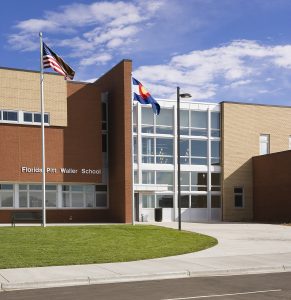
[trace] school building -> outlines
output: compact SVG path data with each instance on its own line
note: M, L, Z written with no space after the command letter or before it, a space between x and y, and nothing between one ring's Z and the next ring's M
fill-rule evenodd
M123 60L104 75L92 83L65 81L61 75L45 73L44 85L45 107L46 187L47 222L67 223L72 222L110 222L131 223L133 219L137 221L154 221L156 209L162 208L162 221L176 221L178 217L177 184L177 100L155 98L161 106L161 115L154 115L150 106L132 102L131 83L132 61ZM180 127L181 137L180 148L182 221L195 222L234 221L290 221L291 209L290 189L291 172L288 164L291 160L291 107L261 105L231 102L209 103L181 99L180 112ZM40 115L40 87L39 72L1 67L0 75L0 223L10 223L14 211L37 211L42 209L42 169Z

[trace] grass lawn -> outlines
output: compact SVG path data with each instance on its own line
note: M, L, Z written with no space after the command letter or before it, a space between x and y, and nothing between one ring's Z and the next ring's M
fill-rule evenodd
M84 264L131 261L175 255L198 251L204 249L211 247L217 244L217 240L209 236L155 226L129 225L95 225L97 226L44 227L0 227L0 269L9 268L65 265Z

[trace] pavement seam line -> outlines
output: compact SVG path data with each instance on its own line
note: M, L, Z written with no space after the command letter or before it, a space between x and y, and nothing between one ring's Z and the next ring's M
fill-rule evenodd
M9 282L9 281L6 277L1 274L0 275L3 279L7 281L8 284Z

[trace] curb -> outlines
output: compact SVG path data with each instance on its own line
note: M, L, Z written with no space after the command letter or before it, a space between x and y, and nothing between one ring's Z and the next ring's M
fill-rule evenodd
M239 268L204 271L189 271L189 270L173 272L150 273L146 273L129 275L122 275L102 277L86 277L69 280L48 281L36 282L4 283L0 284L0 292L9 291L32 289L75 286L99 284L116 283L143 281L184 278L200 277L243 275L266 273L270 273L291 272L291 265L283 265L281 266L272 267L246 268Z

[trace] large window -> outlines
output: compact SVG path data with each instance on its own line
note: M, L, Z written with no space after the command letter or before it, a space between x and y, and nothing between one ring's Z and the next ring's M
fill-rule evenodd
M173 164L173 139L171 138L161 138L143 137L142 140L142 162L145 163L170 164Z
M191 140L191 164L194 165L206 165L207 163L207 141L205 140Z
M64 207L81 208L91 208L95 206L94 204L95 194L95 186L93 185L63 185L62 188L62 206Z
M155 171L142 171L142 184L155 184Z
M207 174L206 172L202 172L192 171L193 172L185 171L181 171L181 191L190 191L194 192L199 191L207 191ZM217 185L215 184L216 189L214 190L218 190L220 189L219 182ZM214 173L217 174L219 173Z
M145 194L143 195L142 196L142 207L145 208L155 208L155 195L153 194Z
M42 201L42 185L38 184L29 184L31 185L24 184L20 184L19 187L19 207L22 208L40 208L43 206ZM49 207L55 207L57 206L56 202L57 196L57 189L56 185L46 185L46 206Z
M11 184L0 184L0 207L5 208L9 208L13 207L13 185Z
M173 190L173 172L171 171L156 171L156 184L167 184L168 186L168 190Z
M207 173L203 172L191 172L191 191L207 191Z
M269 154L270 152L270 135L268 134L261 134L260 137L259 141L260 143L260 155L262 155Z
M156 138L156 163L161 164L173 164L173 139L171 138Z
M163 108L158 116L154 115L152 109L148 107L142 107L141 119L141 129L142 133L146 133L150 134L154 133L159 134L168 134L172 135L173 133L173 108Z
M168 186L168 190L173 190L173 172L171 171L149 171L145 170L143 171L142 172L142 184L149 184L166 185Z
M148 108L142 107L142 115L141 113L142 121L142 133L154 133L154 115L152 109Z
M156 116L156 133L159 134L173 134L173 109L169 109L163 108L158 116Z
M207 137L207 130L208 120L207 111L191 111L191 135L194 136L203 136Z
M180 144L180 163L183 164L202 165L207 165L207 140L195 140L181 139Z

